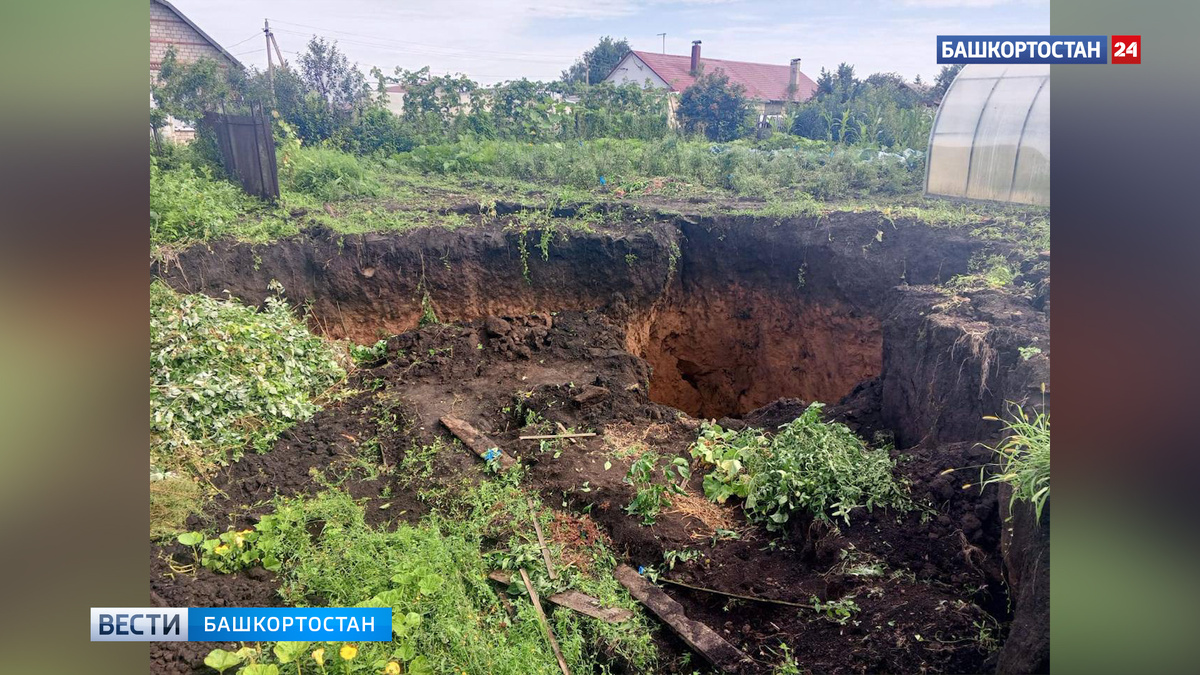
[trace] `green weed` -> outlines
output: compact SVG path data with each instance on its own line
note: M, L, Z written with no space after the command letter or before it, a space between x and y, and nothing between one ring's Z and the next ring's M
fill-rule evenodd
M1049 414L1038 411L1030 415L1021 406L1011 405L1009 420L989 416L984 419L1004 422L1007 435L993 450L997 461L992 465L981 468L980 484L981 488L991 484L1005 483L1011 486L1010 508L1018 500L1030 503L1034 509L1035 521L1040 522L1043 509L1050 496L1050 421Z

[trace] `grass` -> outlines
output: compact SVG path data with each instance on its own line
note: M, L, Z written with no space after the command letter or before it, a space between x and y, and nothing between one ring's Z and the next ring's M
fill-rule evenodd
M878 157L874 150L799 140L794 146L759 149L746 142L715 144L671 138L652 141L603 139L585 142L532 144L498 141L466 141L387 156L358 157L321 146L281 150L281 200L276 206L245 196L203 162L182 151L172 151L151 171L152 241L159 257L190 243L225 237L258 243L296 234L313 223L343 234L406 230L430 226L455 228L493 221L498 200L517 201L536 210L560 206L647 201L652 208L708 215L746 215L776 219L815 218L837 211L878 212L882 224L913 218L937 227L960 229L979 239L1017 244L1025 258L1049 247L1049 211L1040 208L927 199L920 195L921 163ZM479 203L481 216L462 215L454 207Z
M1044 507L1050 496L1050 415L1039 411L1031 415L1019 406L1012 405L1009 419L1005 420L994 417L985 417L990 420L1003 422L1008 435L994 448L996 462L981 469L981 488L991 484L1008 484L1012 489L1010 508L1019 500L1028 503L1032 506L1036 523L1040 522Z
M503 563L524 564L543 595L572 586L599 599L608 606L637 607L611 575L616 560L601 543L591 544L592 569L586 574L573 567L564 568L558 581L550 582L530 533L530 519L542 513L537 501L531 509L515 475L481 482L446 512L436 512L417 525L402 524L392 529L371 527L365 523L362 505L340 490L329 490L311 498L278 498L264 528L271 542L258 544L279 552L281 593L288 603L300 606L313 602L334 606L390 606L403 623L391 643L361 643L353 665L370 666L365 672L381 672L390 660L403 665L403 672L467 673L556 673L558 668L531 605L520 591L509 599L518 616L510 618L500 597L507 591L488 581L487 573ZM646 619L641 615L617 626L556 609L549 617L572 673L604 672L614 658L638 673L654 670L656 654ZM271 644L264 644L254 656L260 664L280 664L286 674L296 666L283 666ZM327 657L338 663L341 643L309 646L304 651L324 645ZM312 523L320 523L319 534L310 534Z

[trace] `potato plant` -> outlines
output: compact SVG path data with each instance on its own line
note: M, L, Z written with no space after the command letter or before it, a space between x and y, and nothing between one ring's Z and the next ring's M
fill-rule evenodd
M794 422L783 425L772 438L758 430L728 431L713 423L705 423L692 451L693 456L714 467L704 478L705 495L712 500L722 502L732 497L744 498L744 509L751 520L764 523L769 530L782 530L796 513L804 512L823 522L841 517L848 525L851 511L856 508L888 507L903 510L912 507L906 487L893 476L894 465L887 448L870 449L843 424L823 422L820 418L821 403L813 403Z

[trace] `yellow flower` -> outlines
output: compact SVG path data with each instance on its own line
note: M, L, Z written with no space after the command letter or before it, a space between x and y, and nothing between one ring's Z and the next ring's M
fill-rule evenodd
M323 666L325 659L325 652L324 648L318 648L312 652L312 658L318 665Z
M400 675L401 671L399 663L395 661L389 661L385 667L383 671L386 675Z
M214 552L220 555L223 555L229 552L229 545L222 544L215 547Z
M351 644L347 644L342 646L339 652L340 657L347 661L354 659L357 655L359 649Z

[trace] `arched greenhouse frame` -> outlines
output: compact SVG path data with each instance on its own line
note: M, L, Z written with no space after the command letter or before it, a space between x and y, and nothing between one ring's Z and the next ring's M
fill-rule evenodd
M926 165L925 194L933 196L1050 206L1050 67L1046 65L988 65L972 64L964 67L949 87L934 119Z

